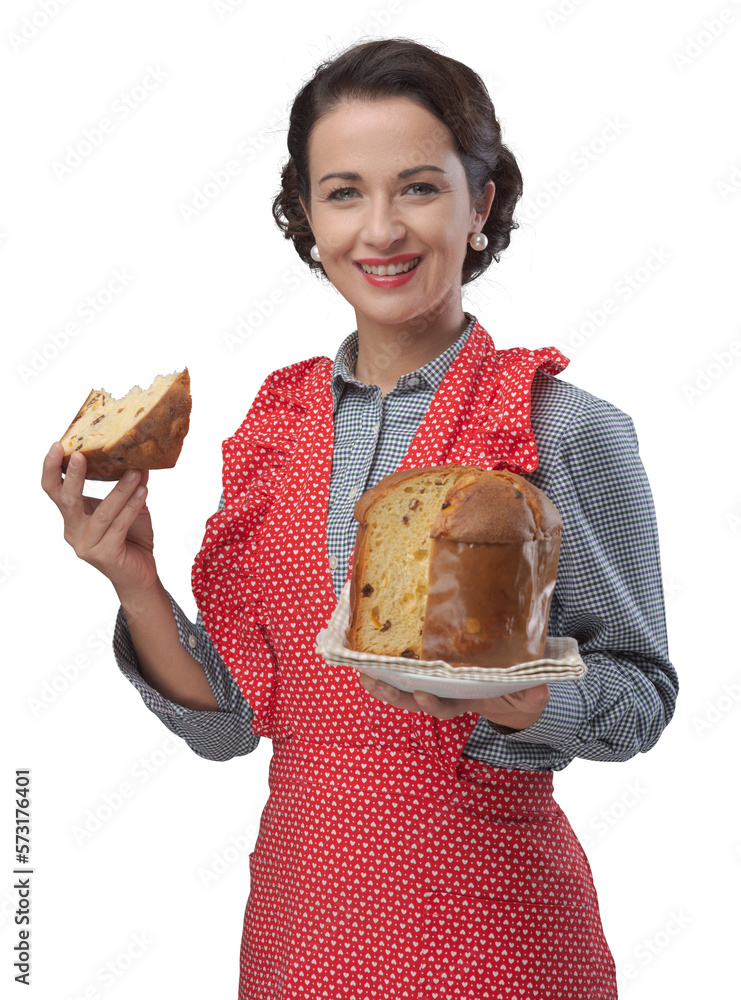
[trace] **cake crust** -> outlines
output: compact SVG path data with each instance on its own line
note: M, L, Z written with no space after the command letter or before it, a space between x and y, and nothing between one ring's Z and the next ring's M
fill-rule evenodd
M505 470L489 471L474 467L460 477L446 494L445 501L449 506L441 509L432 526L431 537L457 541L492 544L522 542L547 538L562 530L562 522L558 510L541 491L522 477Z

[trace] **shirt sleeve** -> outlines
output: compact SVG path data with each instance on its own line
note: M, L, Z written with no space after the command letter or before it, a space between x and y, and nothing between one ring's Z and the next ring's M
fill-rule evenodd
M621 762L652 748L673 715L678 688L677 676L668 654L659 544L652 493L639 453L635 428L630 417L606 401L591 396L562 437L558 457L549 486L544 490L560 511L564 525L558 571L549 621L549 634L574 636L589 672L580 681L549 683L550 699L537 724L520 731L494 726L481 717L467 746L466 754L498 765L527 769L563 769L574 757Z
M135 651L123 609L119 608L113 639L113 651L117 663L122 672L138 691L147 707L176 735L182 738L195 753L210 760L228 760L235 756L247 754L257 747L260 738L252 732L253 713L209 636L199 613L194 625L168 592L172 606L181 646L201 664L218 706L218 710L196 710L187 708L169 700L148 684L141 675Z
M177 603L168 595L172 604L181 644L202 666L218 705L218 710L196 710L187 708L169 700L144 681L139 670L135 652L123 610L119 609L113 639L114 656L120 669L138 691L147 707L176 735L181 737L197 755L213 760L227 760L235 756L250 753L257 745L260 739L252 731L252 712L206 632L199 614L195 624L191 623Z

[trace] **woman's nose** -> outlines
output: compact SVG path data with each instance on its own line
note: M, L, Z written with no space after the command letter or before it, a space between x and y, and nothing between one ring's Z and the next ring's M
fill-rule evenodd
M407 232L399 209L391 198L369 199L365 212L361 236L366 243L374 246L381 250L385 249L402 239Z

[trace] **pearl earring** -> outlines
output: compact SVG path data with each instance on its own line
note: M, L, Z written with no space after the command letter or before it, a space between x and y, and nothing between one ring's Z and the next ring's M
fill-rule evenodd
M478 232L473 234L469 240L469 242L472 248L477 251L482 251L488 246L488 238L484 233Z
M310 250L310 254L313 260L319 262L321 259L318 247L315 243Z

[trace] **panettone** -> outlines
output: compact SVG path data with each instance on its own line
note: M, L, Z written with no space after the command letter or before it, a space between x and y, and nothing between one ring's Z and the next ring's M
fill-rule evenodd
M562 529L559 511L543 492L515 473L452 464L424 469L406 469L385 477L360 497L353 510L358 526L350 593L350 620L345 639L353 650L425 660L441 659L451 664L504 668L543 657L552 595L555 585Z

